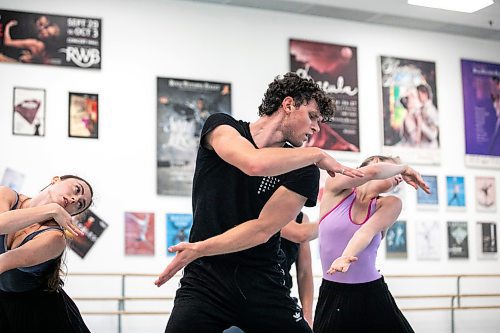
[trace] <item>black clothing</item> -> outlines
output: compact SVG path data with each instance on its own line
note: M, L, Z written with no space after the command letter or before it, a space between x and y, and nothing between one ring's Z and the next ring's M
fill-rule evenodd
M285 272L285 286L291 290L293 285L293 280L290 271L293 264L297 262L300 245L299 243L295 243L286 239L282 238L281 241L281 249L284 255L284 260L281 265ZM301 211L295 220L298 224L301 224L303 219L303 214Z

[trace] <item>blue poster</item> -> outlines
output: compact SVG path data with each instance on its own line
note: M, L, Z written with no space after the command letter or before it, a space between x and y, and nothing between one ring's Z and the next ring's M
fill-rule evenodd
M420 188L417 189L417 203L418 205L422 205L437 206L438 204L438 193L437 176L427 175L422 175L423 180L428 184L431 192L429 195Z
M407 258L407 240L406 221L396 221L393 226L388 229L386 235L386 258Z
M189 240L189 236L193 220L192 214L166 214L166 227L167 233L166 237L167 243L167 249L171 246L175 245L181 242L186 242ZM171 253L167 251L167 256L172 256L176 253Z
M454 207L465 208L465 190L464 177L460 176L457 177L453 176L446 176L447 183L446 181L447 193L447 207Z

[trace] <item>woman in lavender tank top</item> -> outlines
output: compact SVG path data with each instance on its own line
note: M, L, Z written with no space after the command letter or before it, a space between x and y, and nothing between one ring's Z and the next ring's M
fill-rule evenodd
M414 332L410 325L397 306L382 277L375 267L377 251L385 232L397 219L401 211L401 200L394 196L379 197L381 193L387 192L403 181L415 188L421 187L425 192L430 193L429 188L418 172L406 165L398 164L398 159L384 156L373 156L366 159L358 169L365 175L360 178L351 178L341 175L327 179L320 207L319 242L323 273L323 277L314 319L314 333L339 332L345 333L394 332Z

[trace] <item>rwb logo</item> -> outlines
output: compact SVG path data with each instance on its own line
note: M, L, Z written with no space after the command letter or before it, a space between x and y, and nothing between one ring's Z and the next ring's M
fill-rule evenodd
M70 47L62 48L58 50L59 52L66 53L66 61L75 63L78 67L88 68L100 62L100 53L98 49L92 48L88 49L68 46Z

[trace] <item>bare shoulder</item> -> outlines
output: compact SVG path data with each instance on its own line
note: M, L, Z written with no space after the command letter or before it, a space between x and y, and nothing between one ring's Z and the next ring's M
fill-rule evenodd
M6 210L10 210L16 199L16 192L10 188L4 186L0 186L0 208L2 211Z
M378 208L390 209L401 210L402 206L402 202L400 198L397 197L392 195L387 195L389 196L383 196L378 198L377 200L377 204Z

